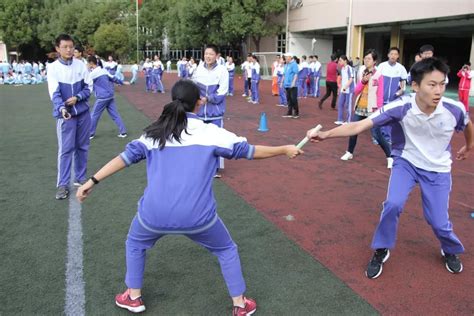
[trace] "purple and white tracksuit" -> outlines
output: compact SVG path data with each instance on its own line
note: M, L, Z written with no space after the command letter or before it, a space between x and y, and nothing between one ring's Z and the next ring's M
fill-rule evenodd
M89 110L89 106L87 102L90 96L90 85L89 72L85 64L81 61L75 59L65 60L59 58L48 66L48 88L53 107L52 113L56 120L56 124L58 143L58 166L57 187L62 186L68 186L70 182L72 160L74 156L74 168L75 180L81 182L86 180L87 163L88 155L91 120ZM65 104L66 100L73 96L77 97L77 101L75 105L69 106ZM68 120L64 120L61 113L62 109L66 109L72 117Z
M260 66L258 62L256 62L250 67L252 67L251 74L252 72L251 79L251 100L255 103L259 103L259 92L260 72Z
M226 96L228 91L229 75L226 67L217 63L211 66L202 61L193 73L192 79L198 86L200 90L200 96L207 98L208 102L200 107L198 117L206 123L211 123L220 127L224 126L224 122L223 118L226 110ZM223 169L224 167L224 161L221 157L218 168Z
M234 91L234 82L235 68L235 64L231 63L233 64L226 63L226 67L228 71L229 77L228 93L232 95L233 95Z
M147 159L147 186L138 204L138 211L131 224L126 243L126 258L127 268L125 283L130 288L142 288L146 257L146 253L162 236L174 234L184 235L207 249L218 258L230 296L235 297L244 293L246 288L242 273L237 247L224 224L217 214L215 198L213 192L213 177L218 164L218 156L230 159L253 158L255 147L247 143L245 139L212 124L206 124L193 113L188 113L187 134L184 130L181 135L181 142L168 140L163 150L159 150L158 143L144 136L129 143L124 152L120 155L124 162L128 165Z
M91 114L92 124L91 122L90 136L96 135L95 134L98 122L104 110L106 109L109 115L117 126L120 134L125 134L127 131L122 119L117 110L114 97L114 83L123 84L121 80L116 77L109 74L104 68L96 67L90 72L90 78L93 82L93 90L96 97L96 101Z
M390 178L387 197L383 204L381 216L372 241L372 249L395 247L399 217L410 193L416 184L420 185L424 217L441 243L441 247L445 253L455 254L464 253L464 247L454 232L448 213L449 195L452 187L451 172L451 151L450 142L454 132L463 131L469 121L469 117L463 105L459 102L443 97L436 109L431 115L424 114L416 104L415 95L408 95L386 105L374 113L370 117L376 127L387 125L392 125L392 155L394 162Z

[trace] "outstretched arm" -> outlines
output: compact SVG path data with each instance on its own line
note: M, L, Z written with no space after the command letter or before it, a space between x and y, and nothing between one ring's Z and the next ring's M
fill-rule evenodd
M298 155L304 153L294 145L276 146L278 147L272 146L266 146L256 145L254 154L253 159L263 159L281 155L286 155L289 159L294 158Z
M346 137L356 135L360 133L373 127L374 124L370 118L351 123L345 124L327 131L321 131L314 133L313 129L307 131L307 136L312 142L316 142L321 141L325 139L339 137Z
M110 161L104 166L96 173L94 174L94 178L101 181L126 167L124 160L123 160L120 155ZM92 190L94 183L90 178L88 181L77 190L76 196L80 202L83 202L88 196Z

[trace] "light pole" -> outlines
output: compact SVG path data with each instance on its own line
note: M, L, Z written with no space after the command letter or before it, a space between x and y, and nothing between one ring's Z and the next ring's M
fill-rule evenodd
M136 57L137 65L140 61L139 60L139 24L139 5L138 0L136 0Z
M289 18L290 4L290 0L287 0L287 6L286 21L285 38L285 52L288 52L289 50Z
M353 0L350 0L349 3L349 12L347 30L346 49L346 56L348 56L349 57L351 53L352 43L351 39L352 35L352 16Z

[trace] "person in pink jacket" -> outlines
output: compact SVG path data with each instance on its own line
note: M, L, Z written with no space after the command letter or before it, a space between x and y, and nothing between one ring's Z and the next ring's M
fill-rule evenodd
M364 64L365 68L362 71L362 78L357 85L355 89L356 100L353 122L359 121L367 118L368 117L379 108L383 107L383 77L380 71L377 71L375 66L378 55L374 49L368 49L364 56ZM387 168L392 168L393 160L391 157L391 149L389 144L382 135L380 128L376 127L372 129L372 134L386 155L387 161ZM348 149L341 159L345 161L353 159L353 155L357 142L357 135L349 137Z
M459 102L460 101L464 104L466 111L469 111L469 92L471 84L471 80L473 76L474 78L474 73L471 69L471 64L472 63L468 62L458 71L457 75L460 79L458 89Z

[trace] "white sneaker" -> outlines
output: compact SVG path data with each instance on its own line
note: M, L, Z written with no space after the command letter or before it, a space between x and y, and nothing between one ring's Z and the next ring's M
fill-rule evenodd
M390 169L392 168L393 164L393 158L389 157L387 159L387 168Z
M346 151L344 155L343 156L342 155L340 159L344 161L351 160L353 159L353 154L349 152Z
M343 125L344 122L342 121L335 121L334 124L339 125Z

